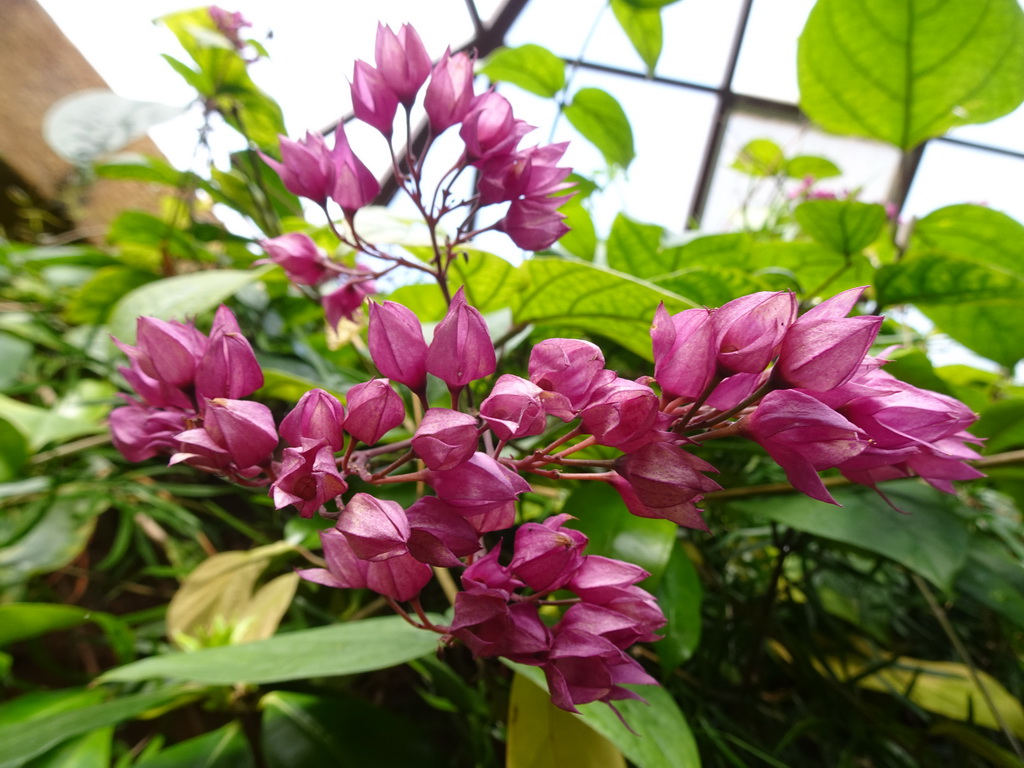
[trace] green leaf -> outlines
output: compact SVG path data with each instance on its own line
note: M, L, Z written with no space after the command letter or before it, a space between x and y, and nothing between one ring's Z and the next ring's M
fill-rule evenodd
M239 721L233 721L218 729L176 744L134 764L134 768L255 768L255 763L246 735Z
M664 302L671 313L694 306L681 297L625 275L581 262L556 259L536 258L524 263L519 270L525 278L518 305L512 309L516 322L575 327L607 337L649 360L652 356L649 333L650 325L659 302Z
M747 269L722 267L695 267L689 268L652 278L652 282L665 289L684 296L698 304L710 307L718 307L737 297L769 288L766 284Z
M876 138L907 150L960 124L987 122L1012 111L1024 100L1024 16L1016 0L928 0L863 0L819 0L812 10L798 44L798 75L802 107L809 117L828 131Z
M896 511L870 488L836 489L832 495L844 506L839 508L796 494L778 497L729 502L729 506L755 518L766 518L819 537L854 546L887 557L924 577L944 590L949 590L967 555L968 535L967 523L951 509L951 497L927 486L917 479L888 482L881 488L887 497L906 515Z
M618 493L610 486L604 483L587 482L576 488L565 502L562 511L578 518L569 524L589 537L587 552L630 562L647 570L652 575L644 586L650 591L661 579L673 550L678 526L670 521L637 517L628 511Z
M660 8L649 8L639 7L626 0L611 0L611 7L616 19L645 65L649 76L653 75L663 47L663 29Z
M609 706L600 701L579 706L582 721L613 743L636 768L698 768L701 764L694 737L682 713L671 695L661 686L626 686L646 699L646 703L634 700L616 701L615 706L629 725L628 729ZM538 686L547 689L544 673L538 668L505 661L506 665Z
M21 477L21 471L28 459L29 455L28 443L26 437L18 429L5 419L0 419L0 482L7 482Z
M36 574L45 573L64 566L78 556L84 548L92 534L95 524L95 517L107 507L107 499L101 496L61 496L55 498L26 532L15 540L0 546L0 587L8 587L20 584Z
M741 149L731 167L736 170L754 177L767 177L774 176L782 172L785 164L784 153L779 145L768 139L756 139L749 142Z
M137 318L143 316L184 321L189 317L212 309L273 268L273 264L262 268L249 271L235 270L211 270L175 276L147 284L125 295L114 308L111 314L109 325L112 334L125 343L134 344Z
M784 174L788 177L796 179L805 179L809 177L817 180L835 177L841 175L841 170L831 161L821 156L800 155L786 160L784 166Z
M664 232L661 226L638 222L621 213L615 217L606 245L606 251L608 266L615 270L641 278L647 279L665 273L664 262L658 254Z
M916 251L898 263L884 266L878 271L876 282L877 297L882 306L910 303L923 305L936 304L956 304L970 302L981 302L991 299L1007 299L1024 298L1024 279L1016 275L992 268L974 261L939 252L927 253Z
M15 426L26 437L30 450L37 451L50 442L65 442L74 438L104 431L104 427L94 418L75 418L62 415L56 408L43 408L21 402L0 394L0 417Z
M1024 630L1024 571L1018 558L1014 556L999 542L988 536L976 533L971 538L967 562L957 577L956 589L958 593L967 595L1000 614L1020 630Z
M574 96L572 103L566 106L564 112L566 117L575 128L600 151L609 165L626 169L635 157L633 135L629 121L624 111L616 99L603 90L595 88L580 89Z
M805 233L821 244L842 255L851 256L861 251L876 240L887 222L884 206L847 200L809 200L799 205L794 212L795 218Z
M597 247L597 237L593 220L588 210L583 206L581 197L578 195L559 208L565 216L565 224L570 227L569 231L558 240L558 244L575 257L591 262L594 260Z
M185 680L214 685L232 685L239 682L258 684L336 675L346 675L391 667L429 653L437 647L437 636L410 626L397 615L351 622L281 634L268 639L236 646L210 648L188 653L171 653L153 657L108 671L100 679L108 681L138 681L159 678Z
M700 643L702 626L701 609L703 589L695 567L685 548L677 545L673 548L664 574L655 591L658 602L666 617L666 626L659 631L664 636L655 646L663 673L667 674L690 658Z
M72 765L76 768L110 768L113 740L113 726L101 728L70 738L27 763L25 768L67 768Z
M54 631L80 625L89 619L89 611L76 606L39 603L11 603L0 606L0 646L45 634Z
M101 325L105 324L114 305L127 293L158 278L153 273L136 270L130 268L110 266L98 270L95 275L84 283L69 303L66 310L66 315L69 322L76 324Z
M94 172L101 178L138 180L175 187L189 180L192 174L179 171L162 158L136 153L122 153L107 159L94 165Z
M614 745L575 715L553 705L547 692L524 676L516 673L512 682L508 714L506 757L506 768L627 768L622 754Z
M565 64L563 60L546 49L538 45L529 44L514 48L500 48L487 57L479 72L493 81L508 82L518 86L529 92L545 98L552 98L565 86Z
M25 365L31 357L34 351L33 345L28 342L8 333L0 332L0 358L5 362L0 368L0 390L7 389L16 383Z
M267 768L294 768L298 766L373 766L377 768L405 768L409 766L438 766L444 764L444 758L432 751L417 725L391 712L354 697L337 695L320 696L276 690L263 697L259 705L262 710L261 737Z
M1024 336L1019 332L1024 326L1024 294L1018 294L1005 298L999 298L976 302L924 305L919 307L923 313L943 331L957 341L975 352L1008 368L1014 367L1024 356Z
M139 715L148 710L169 704L181 695L181 691L174 689L165 689L116 699L21 722L0 725L0 744L4 745L0 753L0 768L19 768L26 761L41 754L68 739L93 730L107 727Z
M1024 277L1024 262L1020 257L1020 243L1024 241L1024 225L1004 213L979 205L964 204L941 208L916 222L907 251L942 252L996 268Z

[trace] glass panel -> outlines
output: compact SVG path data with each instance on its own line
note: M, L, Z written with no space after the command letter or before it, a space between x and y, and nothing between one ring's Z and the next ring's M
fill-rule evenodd
M572 3L530 2L507 36L508 45L539 44L572 61L582 54L584 61L639 72L644 71L644 65L605 3L598 0L577 0ZM663 8L664 39L671 42L664 49L656 71L659 76L717 86L721 84L741 0L688 0Z
M920 166L911 187L903 213L904 217L921 217L941 207L962 203L983 204L1006 213L1020 221L1024 221L1024 197L1021 193L1021 181L1024 177L1024 160L940 141L927 143Z
M797 83L796 56L797 41L815 0L787 0L783 2L763 0L756 0L753 4L741 51L733 84L734 91L795 104L799 98Z
M784 119L737 112L730 117L713 178L701 228L708 231L722 231L744 226L758 226L762 221L767 208L779 194L789 195L801 185L801 180L788 181L780 191L770 180L752 178L730 167L743 147L751 140L764 138L772 140L782 148L785 156L804 155L823 156L837 165L844 174L818 182L816 189L840 194L852 190L860 190L859 199L869 202L885 202L890 195L900 156L895 148L873 141L826 134L806 124L800 124ZM740 211L746 203L746 220Z

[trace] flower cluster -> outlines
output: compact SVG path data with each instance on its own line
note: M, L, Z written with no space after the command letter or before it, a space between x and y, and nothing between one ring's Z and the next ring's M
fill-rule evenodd
M647 574L635 565L583 553L587 537L566 526L567 514L520 526L505 544L486 548L483 535L512 528L516 521L516 501L532 488L527 477L605 482L617 491L631 513L704 530L700 499L721 487L707 475L717 470L694 453L707 440L733 436L755 440L783 468L795 488L814 498L835 503L817 472L837 467L849 480L871 486L895 477L920 476L941 490L952 491L951 482L981 475L964 461L976 458L966 428L975 418L960 402L898 381L881 370L884 360L868 355L882 319L874 316L848 317L863 289L845 291L800 316L792 293L762 291L713 309L691 309L672 315L660 306L653 325L654 375L630 381L607 368L600 347L584 339L546 339L531 349L527 377L497 373L497 356L486 322L459 289L428 343L417 315L396 302L370 303L367 346L381 377L351 386L343 403L325 390L313 389L276 426L266 406L243 399L263 382L251 350L228 309L219 309L209 338L190 325L142 318L136 347L120 344L131 362L122 372L139 397L110 416L115 444L135 462L158 454L250 484L266 484L277 509L292 506L305 518L319 511L336 523L321 534L327 568L304 570L304 578L327 586L376 590L413 623L466 645L476 656L501 656L544 669L556 705L572 711L579 703L635 696L622 684L652 681L626 650L635 642L651 641L665 620L651 596L637 585ZM450 626L432 624L418 599L436 568L464 568ZM417 482L430 491L408 507L362 490L344 498L354 478L371 486ZM447 386L451 403L430 403L431 378ZM473 407L465 390L493 378L488 394ZM411 428L406 405L415 399L423 415ZM614 459L587 451L593 445L618 450ZM406 424L409 436L384 436ZM400 604L412 605L415 619Z
M113 442L127 459L138 462L160 454L171 454L171 463L185 463L202 470L222 474L243 483L266 473L279 438L271 410L261 403L244 399L263 385L263 373L231 310L223 306L216 313L209 337L191 325L145 317L138 319L136 346L114 341L128 357L130 365L118 369L140 399L125 398L128 404L111 412L110 423Z
M372 289L366 282L400 265L431 274L444 286L446 272L458 249L483 231L502 231L520 248L531 250L547 248L569 230L559 209L572 195L566 180L572 169L557 165L568 146L564 143L520 148L520 141L533 127L514 117L510 102L494 91L474 93L472 56L447 50L435 65L413 27L404 24L397 33L381 24L376 35L375 66L360 60L354 64L351 92L354 115L386 137L394 159L393 172L397 182L421 212L439 247L431 265L413 262L374 247L357 234L354 213L373 201L381 190L377 179L351 148L342 123L335 131L333 148L319 133L308 132L302 140L281 138L281 161L262 155L290 192L313 201L326 211L331 200L342 210L348 230L338 230L328 216L330 225L344 246L391 263L380 271L338 269L305 235L292 233L260 242L270 260L281 265L295 284L317 286L347 270L346 284L322 301L329 315L349 315ZM423 162L439 134L456 127L464 149L433 192L424 189ZM414 155L412 137L407 134L404 155L396 149L392 133L400 105L407 115L421 95L429 130L422 148ZM468 168L477 171L477 190L467 200L457 197L453 184ZM503 215L490 225L474 230L480 209L497 205L507 206ZM445 234L439 229L442 220L453 221L454 230Z

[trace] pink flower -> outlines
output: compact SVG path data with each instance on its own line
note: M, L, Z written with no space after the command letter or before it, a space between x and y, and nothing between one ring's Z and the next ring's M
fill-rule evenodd
M805 393L793 390L782 390L768 393L750 416L741 423L743 434L759 443L784 470L791 484L798 490L813 498L830 503L836 503L818 476L817 471L838 466L862 452L868 445L866 433L832 409Z
M715 374L718 348L716 344L711 311L703 308L685 310L671 316L663 304L659 304L651 330L655 368L654 377L664 392L674 396L693 400L697 399L712 380Z
M490 394L480 405L480 415L500 439L505 440L531 435L541 434L546 429L546 415L542 398L543 390L531 382L510 374L504 374L499 377Z
M564 222L565 215L557 211L559 207L568 201L571 195L558 197L521 198L513 200L505 216L497 223L496 228L506 233L518 247L527 250L539 251L549 247L570 230Z
M436 326L433 339L429 345L426 360L426 371L443 380L450 388L461 388L471 381L491 375L496 370L496 356L486 323L479 311L467 304L463 287L460 287L454 296L444 319Z
M413 449L430 470L447 470L452 469L468 459L476 452L479 442L479 429L476 419L468 414L443 408L430 408L426 412L411 441Z
M786 334L777 365L773 371L773 380L787 386L818 391L826 391L842 386L856 374L865 356L876 338L883 319L879 316L846 317L864 289L856 288L841 293L823 302L799 317Z
M460 52L454 54L448 49L433 69L425 94L424 105L431 129L435 135L462 121L468 112L473 95L473 61L467 54Z
M318 133L307 131L305 138L297 142L281 135L281 163L261 152L260 156L280 177L286 188L294 194L310 199L323 206L332 193L334 185L334 162L323 136Z
M270 261L282 267L290 281L299 285L318 285L330 276L331 272L327 266L329 262L309 236L302 233L294 232L269 239L261 240L260 245L267 254Z
M374 379L368 382L357 384L351 387L347 394L348 413L344 425L345 431L368 446L375 444L385 433L401 424L405 417L404 403L387 379Z
M352 151L345 134L343 125L339 124L335 131L335 146L331 156L332 168L332 183L330 197L340 206L347 216L351 216L356 211L373 201L381 189L377 179L367 167Z
M530 484L518 474L498 462L487 454L478 451L471 458L452 469L430 472L428 482L434 488L438 497L465 516L480 515L495 509L502 508L510 502L514 502L520 494L530 490Z
M195 391L199 400L220 398L237 399L250 395L262 386L264 381L263 372L247 339L242 335L237 322L230 309L223 305L217 309L208 344L196 369L195 380Z
M298 446L302 444L303 439L324 440L333 452L341 451L343 444L344 407L334 396L322 389L313 389L304 394L293 409L283 419L280 426L280 434L291 446Z
M621 495L632 513L642 517L662 518L672 520L683 526L707 529L694 505L706 493L721 489L720 485L701 473L717 471L710 464L675 446L664 442L654 442L616 460L615 467L621 478L612 478L609 482Z
M127 460L134 462L140 462L161 454L172 454L178 449L179 443L176 436L187 429L184 412L179 410L160 410L130 402L129 404L112 410L109 417L109 423L113 444Z
M556 144L533 147L507 155L499 155L495 158L482 164L479 185L481 203L485 205L523 197L543 199L572 187L565 180L571 172L572 168L556 165L568 146L568 141ZM562 197L563 202L569 198Z
M134 355L129 355L135 368L155 380L177 388L190 386L194 380L196 369L206 350L208 339L192 325L140 316L137 321L137 340ZM121 347L127 353L126 345Z
M785 333L796 317L797 305L795 295L791 292L768 292L764 291L741 297L727 303L713 312L711 322L718 348L717 363L724 370L735 372L758 373L764 370L777 355Z
M542 593L560 589L565 586L584 561L582 552L588 538L581 532L567 528L563 524L571 516L563 514L548 518L542 523L526 523L519 527L515 534L514 555L509 564L510 571L534 591Z
M420 88L426 81L431 71L432 64L431 59L415 29L411 25L403 24L396 35L388 26L378 24L375 51L375 63L382 80L395 94L400 102L408 108L412 105Z
M593 343L581 340L554 338L540 342L532 349L528 366L530 381L544 390L561 396L561 398L541 398L547 412L567 422L573 419L578 411L587 405L594 391L615 376L614 372L604 370L605 361L601 350Z
M259 466L267 462L280 441L270 408L254 401L220 398L207 401L202 426L217 446L225 449L232 462L243 471L247 468Z
M359 119L375 128L388 138L392 136L394 120L398 105L398 97L385 82L380 72L365 62L358 60L354 63L353 79L351 85L351 94L354 115Z
M377 292L374 281L361 277L352 277L335 290L321 297L321 302L327 323L331 328L336 328L343 318L351 321L355 313L361 306L366 297Z
M650 387L621 378L617 378L594 393L590 403L581 412L582 423L586 431L593 435L601 445L621 448L649 434L654 427L659 413L659 399Z
M368 345L371 357L382 376L401 383L414 392L423 394L426 383L426 364L428 348L424 339L420 321L411 310L396 302L386 301L381 304L369 302Z
M298 447L289 447L284 450L281 463L276 466L276 477L269 490L277 510L292 504L298 508L300 516L309 518L329 501L338 497L347 490L347 484L339 472L331 446L321 439L302 438Z
M406 554L408 550L407 543L410 536L410 526L404 510L396 501L378 499L369 494L360 492L353 495L341 512L335 527L344 534L355 555L363 560L380 561Z
M492 91L488 91L473 98L460 129L460 136L464 141L466 154L471 163L477 163L498 156L512 153L523 136L534 128L524 122L514 118L511 105L505 98Z
M480 537L470 523L458 512L436 497L423 496L405 511L411 531L408 541L409 552L419 561L442 567L455 567L462 566L461 558L481 551Z

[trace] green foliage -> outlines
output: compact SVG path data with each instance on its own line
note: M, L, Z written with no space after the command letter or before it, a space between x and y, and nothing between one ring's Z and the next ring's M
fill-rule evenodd
M840 0L818 0L798 43L798 70L802 109L817 123L828 131L876 138L907 150L958 125L985 122L1010 112L1024 100L1024 14L1015 0L927 2L875 0L856 4Z
M541 97L554 98L565 86L565 63L546 49L536 45L525 45L517 48L502 48L489 55L479 72L494 81L509 82Z
M653 75L663 48L663 27L659 7L647 7L624 0L611 0L610 6L617 20L646 67L648 75Z
M593 88L585 88L576 92L571 102L564 107L565 116L574 127L601 152L609 166L616 166L626 170L635 156L635 150L631 125L622 107L614 97L601 89Z

